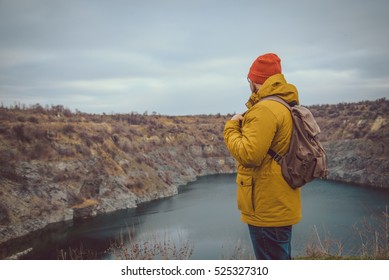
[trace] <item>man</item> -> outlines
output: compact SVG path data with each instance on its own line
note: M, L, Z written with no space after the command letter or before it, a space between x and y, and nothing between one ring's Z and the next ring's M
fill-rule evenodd
M249 225L249 230L255 254L257 259L291 259L291 248L292 226L301 220L301 202L300 189L293 190L283 178L280 165L267 153L270 148L282 156L288 151L293 125L292 117L289 110L281 103L271 100L259 101L265 97L276 95L292 105L299 104L298 93L294 85L287 83L281 71L281 59L275 54L269 53L258 57L253 63L248 74L248 79L252 93L246 105L248 109L244 115L236 114L231 120L226 123L224 130L224 137L226 145L232 155L238 162L238 172L236 180L237 186L237 201L238 207L241 212L241 220Z

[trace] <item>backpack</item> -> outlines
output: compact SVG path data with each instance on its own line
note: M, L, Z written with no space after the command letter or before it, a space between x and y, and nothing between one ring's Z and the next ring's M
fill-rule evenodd
M279 102L290 110L293 121L293 129L288 152L283 156L281 156L271 149L268 150L268 154L281 165L282 174L287 183L294 189L301 187L305 184L317 178L326 178L328 174L327 163L327 157L322 145L319 141L317 136L320 132L320 129L315 120L310 110L302 106L291 106L278 96L269 96L262 99L263 100L273 100Z

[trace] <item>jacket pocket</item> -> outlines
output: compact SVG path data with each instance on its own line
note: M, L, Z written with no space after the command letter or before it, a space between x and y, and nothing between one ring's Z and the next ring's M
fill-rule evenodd
M253 177L251 176L238 174L237 177L236 182L238 186L237 193L237 201L238 209L244 214L254 215L253 194Z

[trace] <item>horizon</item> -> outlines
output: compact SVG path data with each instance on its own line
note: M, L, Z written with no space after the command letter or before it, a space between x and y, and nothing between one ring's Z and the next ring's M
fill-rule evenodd
M20 102L16 102L12 105L5 105L0 101L0 109L19 110L30 110L41 109L49 111L57 109L57 107L76 115L78 114L95 115L106 115L110 116L117 115L127 115L132 114L148 116L156 116L175 117L208 116L231 116L240 112L225 113L227 114L217 113L198 113L192 114L172 115L164 114L154 111L150 112L149 110L142 112L135 111L127 112L108 112L94 113L86 112L76 109L72 110L72 109L60 104L47 104L43 105L38 103L34 104L24 104ZM372 103L382 101L388 101L387 97L384 97L373 100L363 100L352 102L342 102L331 104L315 104L309 105L299 104L302 106L309 108L317 106L319 107L324 106L335 106L340 104L347 105L358 104L368 102Z

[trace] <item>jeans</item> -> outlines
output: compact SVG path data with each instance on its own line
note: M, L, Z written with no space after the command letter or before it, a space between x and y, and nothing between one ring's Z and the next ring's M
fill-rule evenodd
M249 225L249 230L254 250L255 255L258 260L291 260L291 246L292 230L292 226L278 227L258 227Z

